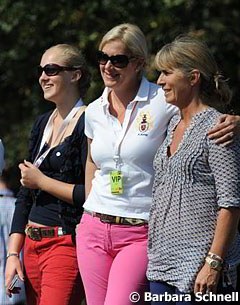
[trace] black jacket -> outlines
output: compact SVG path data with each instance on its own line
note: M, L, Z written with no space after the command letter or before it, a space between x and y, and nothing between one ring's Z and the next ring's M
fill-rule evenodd
M43 173L52 178L75 185L73 193L73 205L62 201L55 197L41 190L31 190L21 186L17 196L16 205L11 228L11 233L23 233L26 225L29 219L35 222L48 226L62 226L64 230L70 234L74 233L76 224L79 223L82 213L82 206L85 199L84 184L86 156L87 156L87 140L84 134L84 112L79 119L72 134L66 138L63 142L56 147L52 148L50 152L41 164L39 168ZM44 129L52 112L48 112L38 118L33 126L29 143L29 161L33 163L39 149Z

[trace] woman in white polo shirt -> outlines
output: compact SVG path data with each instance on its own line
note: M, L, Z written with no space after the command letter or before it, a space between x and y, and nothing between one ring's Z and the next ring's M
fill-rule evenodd
M140 295L148 289L146 277L147 259L147 225L152 193L153 171L153 159L157 149L165 137L167 126L172 116L176 113L177 109L166 102L161 88L155 84L149 82L143 75L144 68L147 57L147 47L145 38L141 30L137 26L129 24L121 24L108 32L102 39L97 56L101 73L105 86L102 96L89 105L86 111L85 132L88 138L89 146L86 168L86 201L84 205L85 212L77 229L77 248L78 262L84 285L88 305L127 305L137 301L138 296L145 305L144 298Z

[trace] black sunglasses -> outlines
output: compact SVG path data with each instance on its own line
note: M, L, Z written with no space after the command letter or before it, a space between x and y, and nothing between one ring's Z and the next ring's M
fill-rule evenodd
M129 57L126 55L121 55L109 56L105 53L101 51L98 51L97 54L97 59L98 63L102 65L106 65L106 64L110 59L111 64L115 67L120 68L124 68L128 65L130 60L135 57Z
M55 64L48 64L44 66L45 67L39 66L37 68L39 78L41 76L43 71L44 71L47 76L54 76L58 74L62 71L73 71L78 69L81 67L70 67L62 66Z

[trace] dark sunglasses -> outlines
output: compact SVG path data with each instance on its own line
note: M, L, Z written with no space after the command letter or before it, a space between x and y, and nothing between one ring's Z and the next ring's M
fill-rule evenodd
M48 64L44 66L45 67L39 66L37 68L39 78L41 76L43 71L44 71L47 76L54 76L58 74L62 71L73 71L78 69L81 67L70 67L62 66L55 64Z
M110 59L111 64L115 67L120 68L124 68L128 65L130 60L135 57L129 57L126 55L121 55L109 56L103 52L102 51L98 51L97 54L97 59L98 63L102 65L106 65L106 64Z

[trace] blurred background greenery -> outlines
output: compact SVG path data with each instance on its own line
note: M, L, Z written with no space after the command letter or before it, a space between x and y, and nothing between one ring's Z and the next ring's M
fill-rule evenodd
M4 142L6 153L6 165L13 190L17 189L19 185L19 174L17 166L27 155L28 136L33 122L37 115L51 108L51 103L43 100L36 73L36 68L45 49L57 43L73 43L81 48L87 59L93 75L92 84L85 101L89 103L101 93L102 84L95 59L95 53L101 38L110 28L120 23L128 22L137 24L146 35L150 50L149 63L153 60L155 53L166 43L183 33L190 33L205 40L215 55L222 70L229 79L229 83L233 90L233 100L230 108L236 113L240 113L238 89L240 74L240 30L239 23L240 17L239 0L133 0L60 0L56 1L44 0L0 0L0 97L1 101L0 114L0 137ZM156 81L156 73L150 63L146 73L150 80Z

